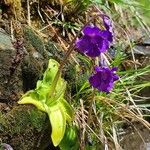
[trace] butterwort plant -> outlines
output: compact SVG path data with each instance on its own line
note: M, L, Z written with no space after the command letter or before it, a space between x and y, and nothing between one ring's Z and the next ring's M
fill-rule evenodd
M57 86L56 84L55 90L53 90L53 82L56 75L58 71L59 67L59 63L53 59L50 59L49 62L48 66L46 70L43 75L43 79L37 81L36 88L33 90L31 90L24 94L18 103L21 104L32 104L38 108L40 110L44 112L48 115L52 129L51 138L54 146L58 146L62 140L64 136L66 129L66 125L68 121L69 124L73 118L73 109L71 106L64 97L64 95L66 88L66 82L60 75L57 81ZM54 92L52 97L49 93L51 93L52 89Z

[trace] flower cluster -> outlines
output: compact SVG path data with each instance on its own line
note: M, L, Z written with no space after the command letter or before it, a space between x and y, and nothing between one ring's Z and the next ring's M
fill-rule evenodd
M100 30L98 27L94 26L86 26L83 30L84 35L79 39L76 42L76 46L79 50L82 53L86 54L88 56L92 57L96 57L100 55L101 53L106 52L106 51L109 47L111 41L112 43L112 36L111 32L110 32L106 30Z
M115 74L115 72L117 69L118 68L114 67L111 69L110 69L107 67L103 67L101 68L97 66L96 68L95 66L95 71L96 73L92 75L89 79L90 84L95 88L96 88L100 91L102 91L108 93L109 93L110 90L112 90L114 83L114 81L118 80L119 76L118 78L118 75Z
M84 27L83 31L83 35L79 40L78 38L75 44L78 51L90 57L94 58L100 56L100 55L108 50L113 40L112 28L112 24L110 19L108 16L104 15L102 17L103 21L103 25L105 29L102 29L102 30L96 26L88 25ZM112 90L114 83L114 81L118 80L119 76L115 74L115 71L118 69L115 67L114 66L111 70L110 68L106 66L102 66L101 68L97 66L96 68L95 66L95 72L89 79L90 84L95 88L96 88L100 91L108 93Z

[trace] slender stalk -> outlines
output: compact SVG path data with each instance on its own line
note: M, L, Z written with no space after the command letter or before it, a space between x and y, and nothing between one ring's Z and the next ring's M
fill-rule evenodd
M50 97L52 97L54 93L58 80L61 74L63 68L69 57L71 53L74 49L74 39L69 48L69 49L66 54L64 58L64 59L60 65L55 77L53 81L51 90L49 94Z
M60 64L59 68L53 81L51 90L49 94L49 97L52 97L54 93L55 89L57 85L58 80L61 74L63 68L69 57L73 50L74 50L75 46L74 44L77 38L85 26L91 22L93 20L100 16L101 15L97 15L95 16L86 23L81 29L72 41L68 49L68 51L67 51L63 60Z
M93 89L92 96L89 106L88 115L87 123L90 127L91 120L92 116L91 118L92 112L93 107L92 107L95 96L95 89Z

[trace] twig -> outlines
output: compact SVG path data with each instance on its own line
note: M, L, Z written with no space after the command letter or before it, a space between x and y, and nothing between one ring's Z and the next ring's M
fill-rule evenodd
M43 23L45 23L45 22L42 16L40 11L39 0L38 1L38 13Z
M27 21L29 26L31 26L31 22L30 11L30 4L29 0L27 0L27 19L28 17Z
M89 100L91 100L89 106L89 108L88 113L89 111L88 116L87 123L89 126L92 120L91 117L92 119L91 114L92 116L93 104L95 96L95 89L93 89L92 96L93 97Z
M82 122L82 130L83 128L82 132L80 146L80 150L84 150L85 148L85 136L86 126L84 122L85 122L84 118L85 119L84 111L83 100L80 99L81 108Z

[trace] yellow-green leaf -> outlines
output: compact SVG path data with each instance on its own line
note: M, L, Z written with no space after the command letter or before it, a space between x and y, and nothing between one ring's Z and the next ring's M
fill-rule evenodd
M53 59L50 59L49 62L48 67L45 72L43 76L43 83L45 84L49 84L50 85L54 79L55 76L57 72L59 67L59 63Z
M55 105L51 107L47 107L46 110L48 114L50 121L52 129L52 131L51 135L52 141L54 146L58 146L62 139L63 139L65 131L66 125L66 117L62 109L59 105L58 103L57 105Z
M57 84L54 94L54 96L50 98L49 97L46 104L50 107L51 105L55 105L55 103L57 103L63 98L66 88L66 82L61 78L60 77Z
M60 100L60 106L63 110L65 112L66 120L70 122L71 121L73 120L74 112L72 107L65 99L61 99L63 100Z
M18 104L32 104L38 108L40 110L46 112L46 111L43 105L40 101L37 100L32 98L33 97L27 96L29 97L26 96L24 97L19 101L18 100Z
M63 139L59 145L59 148L62 150L79 150L79 143L78 132L77 127L72 125L73 126L68 126L66 129L65 134Z

